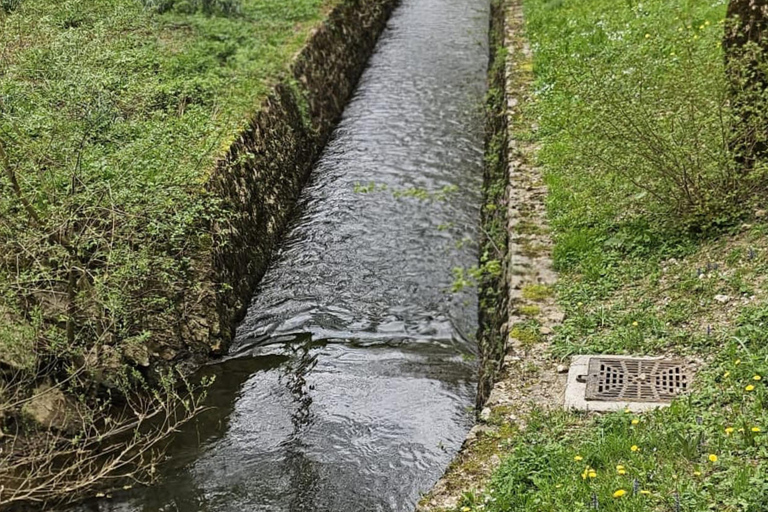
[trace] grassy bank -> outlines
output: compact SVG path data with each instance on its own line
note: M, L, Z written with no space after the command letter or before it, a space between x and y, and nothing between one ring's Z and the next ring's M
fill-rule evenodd
M213 168L278 79L286 76L291 59L335 2L331 0L81 0L77 1L5 0L0 7L0 251L0 361L11 368L31 370L42 364L79 357L97 342L116 348L102 358L113 359L125 353L133 365L146 363L147 352L158 348L148 339L153 328L172 329L195 303L199 284L193 281L196 252L211 245L210 223L224 214L216 201L205 192L205 184Z
M513 511L613 510L618 511L763 511L768 503L768 423L766 379L768 370L768 241L761 201L764 196L764 173L758 168L747 174L738 168L730 136L738 125L731 107L721 44L726 3L526 0L526 34L534 50L535 98L524 114L539 126L535 132L516 133L516 138L535 139L549 191L548 213L555 245L554 261L561 278L554 291L567 316L550 339L549 352L554 360L585 352L681 356L701 362L692 392L668 408L640 415L621 412L600 416L538 409L525 418L525 430L508 425L493 436L493 447L503 460L483 493L466 492L458 510ZM490 420L506 423L502 414Z
M312 86L323 90L331 102L342 100L351 83L340 83L338 91L326 83L358 66L375 31L365 32L374 3L343 4L361 25L343 33L356 47L344 48L336 28L314 31L339 0L0 0L0 508L33 503L35 509L153 480L168 437L202 409L203 390L183 378L181 368L216 351L230 326L219 326L216 293L234 295L217 277L213 253L235 239L232 218L241 213L228 193L243 201L248 212L262 213L262 202L278 203L283 189L257 172L271 165L283 183L299 180L279 171L312 162L307 140L295 143L297 130L321 134L334 119L310 119ZM297 84L290 64L313 32L322 39L298 65L309 84ZM316 54L333 58L338 52L350 55L349 63L329 62L319 74L313 67ZM261 230L279 234L280 217L258 216ZM319 105L311 114L333 118L336 110ZM287 153L286 162L262 162ZM280 110L289 95L293 111ZM267 253L273 239L259 248Z

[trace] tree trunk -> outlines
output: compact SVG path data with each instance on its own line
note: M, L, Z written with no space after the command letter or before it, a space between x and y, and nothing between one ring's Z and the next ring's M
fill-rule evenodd
M766 90L768 90L768 75L765 64L768 56L768 0L730 0L727 9L723 46L724 50L726 71L730 84L731 104L736 115L731 142L731 148L742 173L748 173L754 168L757 161L765 158L768 153L768 128L765 124Z

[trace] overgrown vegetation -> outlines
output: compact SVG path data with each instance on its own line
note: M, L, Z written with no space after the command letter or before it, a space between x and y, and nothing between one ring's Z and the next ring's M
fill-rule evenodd
M17 387L0 392L0 429L21 435L32 418L22 410L40 386L66 390L68 402L77 397L101 418L100 408L115 406L148 384L162 387L165 377L150 361L173 361L195 352L207 353L212 347L197 347L185 325L211 283L199 282L200 255L213 244L213 222L226 218L226 210L205 189L213 167L263 101L271 86L287 72L292 57L335 0L68 0L2 0L0 10L0 382ZM7 434L2 440L5 456L18 447L21 437ZM182 408L192 415L196 407L185 408L181 398L170 399L157 410ZM62 435L92 444L100 419L88 433ZM16 492L0 471L1 500ZM47 484L68 486L64 477ZM60 439L45 446L61 447Z
M549 186L549 212L556 244L554 256L561 280L553 291L567 316L551 340L552 356L559 360L579 353L662 354L699 361L693 391L667 408L641 414L623 412L601 415L539 410L525 419L525 430L498 433L492 440L502 462L484 492L466 492L457 510L498 512L516 510L557 511L763 511L768 503L768 418L766 410L768 359L768 248L764 206L766 180L764 154L765 94L759 78L766 61L759 46L748 44L725 61L721 41L734 20L725 21L726 2L612 2L605 0L526 0L527 33L534 50L537 101L525 114L539 121L540 160Z

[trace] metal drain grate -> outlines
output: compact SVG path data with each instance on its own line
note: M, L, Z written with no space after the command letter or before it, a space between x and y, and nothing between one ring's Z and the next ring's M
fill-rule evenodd
M586 400L649 402L670 401L689 388L689 375L683 362L674 360L626 358L606 358L592 357L589 362L585 396Z

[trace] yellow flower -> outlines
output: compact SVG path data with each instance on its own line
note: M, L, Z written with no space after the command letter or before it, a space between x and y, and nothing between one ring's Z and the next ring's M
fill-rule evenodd
M708 460L711 462L717 462L718 458L717 455L713 454L711 454L708 456Z
M631 424L634 425L640 424L639 423L639 419L637 418L635 418L631 420Z
M621 465L617 465L616 468L617 470L621 470L625 469L625 466Z
M613 498L619 498L623 497L626 493L626 490L622 489L619 489L613 493Z
M728 435L732 434L734 432L734 428L732 427L726 427L725 429L725 433Z
M728 378L730 375L730 371L726 371L723 375L723 378Z
M652 36L649 34L645 34L645 38L648 39Z
M755 386L753 385L747 385L745 388L745 390L749 392L749 391L753 391L755 388Z
M464 512L469 512L472 510L469 507L465 506L463 507L462 507L461 511Z
M579 307L583 306L583 303L582 302L578 302L577 305L577 307Z
M591 469L590 469L588 473L589 478L596 478L597 474L595 470Z
M742 360L738 359L734 361L734 365L738 366L741 362L741 361Z
M757 433L761 431L762 430L758 427L752 427L751 430L752 432Z
M579 455L577 455L574 457L574 461L582 461L583 459L583 457Z
M762 380L760 375L755 375L754 377L753 375L753 380L758 381Z
M619 470L616 472L620 475L625 475L626 473L626 471L622 469L620 470Z
M635 327L637 327L639 325L637 321L633 321L632 325Z
M636 452L639 451L640 448L636 445L632 445L630 449L632 452Z
M695 476L701 476L701 472L699 471L694 471L693 474Z
M630 407L626 407L624 411L624 413L628 414L632 411L628 408Z
M651 491L647 490L639 490L640 494L646 495L650 495L651 493Z

